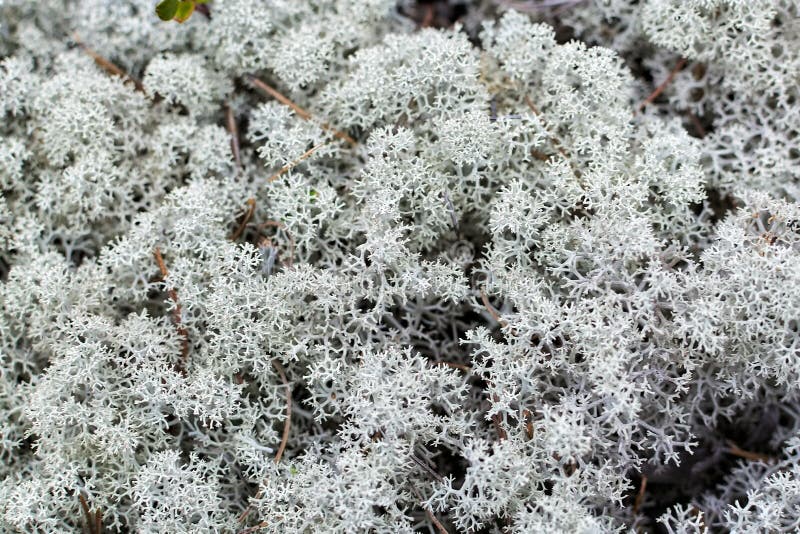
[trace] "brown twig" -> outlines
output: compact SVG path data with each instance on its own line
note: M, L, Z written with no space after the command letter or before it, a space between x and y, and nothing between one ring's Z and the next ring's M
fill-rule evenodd
M745 450L742 449L732 441L728 440L727 443L728 447L726 452L735 456L754 461L761 461L767 463L773 463L775 460L768 455Z
M87 502L82 492L78 492L78 496L79 502L83 512L86 523L86 528L91 532L93 529L94 522Z
M286 403L287 401L286 416L282 438L278 450L274 459L275 464L279 463L286 448L290 432L292 403L292 392L283 367L278 360L273 360L272 362L286 388ZM252 509L252 503L250 503L238 518L239 523L244 522ZM253 499L257 499L263 494L260 488ZM257 529L264 525L264 521L254 527L250 527ZM248 529L239 534L243 534L252 531Z
M231 241L235 241L242 235L254 213L256 205L255 198L250 198L245 202L248 206L247 210L242 221L239 226L236 230L229 238Z
M430 507L424 504L424 500L422 496L417 488L412 486L412 490L416 495L424 509L428 518L440 534L450 534L444 525L438 520L433 512Z
M89 47L84 43L82 41L77 33L73 33L73 39L80 48L95 61L98 66L110 74L118 76L129 82L133 83L136 89L141 92L145 92L144 87L141 82L124 71L119 67Z
M188 361L189 352L188 331L183 327L181 317L181 307L179 303L177 292L174 288L169 288L167 292L174 305L172 310L173 322L175 323L178 333L182 339L181 348L181 361L179 362L178 369L185 374L186 365ZM164 282L169 274L162 255L158 246L154 250L154 256Z
M707 134L707 133L701 122L697 116L693 113L691 111L687 111L687 115L700 138L704 138Z
M98 509L92 514L82 490L78 490L77 494L80 505L84 515L85 523L84 531L90 534L102 534L103 532L102 520L103 516L102 511Z
M484 291L481 288L480 293L481 301L493 319L503 327L507 327L508 323L500 317L500 316L491 304L488 299Z
M268 184L276 180L285 173L287 172L306 159L319 149L328 144L328 142L324 142L314 146L308 150L304 153L298 158L290 162L282 167L268 179Z
M534 433L533 416L529 409L523 409L523 415L525 419L526 434L529 440L533 439Z
M231 150L238 170L242 170L242 166L238 128L234 112L230 104L226 104L225 108L226 120L226 125L231 138L230 142L231 144Z
M256 77L248 74L247 78L253 86L266 93L291 109L301 118L305 120L312 120L313 116L311 113L301 107L272 87ZM334 128L327 123L323 123L319 126L325 130L331 132L333 136L348 142L351 146L356 146L357 142L347 134Z
M499 413L492 416L492 420L494 425L500 441L507 439L507 434L505 430L502 426L502 418ZM497 403L499 399L496 394L492 394L492 402Z
M644 499L648 478L646 475L643 475L641 479L640 487L634 502L633 509L633 514L638 514L642 503Z
M286 448L290 432L292 403L292 391L281 363L277 360L273 360L272 362L285 386L286 390L286 400L287 404L286 409L286 418L281 442L274 460L276 464L279 463Z
M655 100L667 87L672 81L680 70L686 65L686 58L680 58L680 59L664 81L656 87L654 91L639 105L638 112L641 112L644 108Z

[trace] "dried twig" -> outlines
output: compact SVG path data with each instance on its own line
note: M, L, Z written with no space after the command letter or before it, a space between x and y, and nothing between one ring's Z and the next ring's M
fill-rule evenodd
M696 132L700 138L704 138L707 134L707 133L701 122L697 116L693 113L691 111L687 111L687 115L696 131Z
M228 103L225 107L226 121L226 125L231 138L231 150L238 170L242 170L242 163L241 158L239 137L238 128L234 112L231 106Z
M633 514L638 514L642 503L644 499L648 478L646 475L643 475L641 479L640 487L634 502L633 509Z
M188 331L183 327L181 317L181 307L179 303L177 292L174 288L169 288L167 291L170 298L174 304L172 311L173 321L175 323L178 333L182 337L181 350L181 360L177 368L184 374L188 360L189 352ZM169 274L159 248L157 246L154 251L154 256L162 277L165 281Z
M481 288L480 293L481 301L493 319L503 327L507 327L508 323L500 317L500 316L491 304L488 299L484 291Z
M667 78L639 105L638 110L640 112L649 104L653 102L666 88L671 82L680 70L686 65L686 58L681 58L669 74Z
M78 46L88 55L93 59L98 66L110 74L118 76L129 82L133 83L136 89L141 92L145 92L142 83L124 71L119 67L89 47L84 43L82 41L77 33L73 33L73 39Z
M428 518L440 534L450 534L443 524L438 520L433 512L430 507L424 504L424 499L417 488L412 486L412 490L416 495L424 509Z
M507 433L502 425L502 419L501 414L497 413L491 417L500 441L507 439ZM496 394L492 394L492 402L495 403L499 402L499 398Z
M727 443L728 447L726 450L729 454L753 461L761 461L767 463L772 463L776 460L768 455L745 450L742 449L732 441L728 440Z
M82 490L78 490L77 494L80 505L84 515L85 523L84 531L90 534L102 534L103 532L102 520L103 516L102 511L98 509L92 514Z
M328 144L328 142L324 142L314 146L308 150L299 157L285 165L275 173L269 177L268 182L270 183L276 180L285 173L287 172L306 159L319 149Z
M91 532L93 529L94 521L87 502L82 492L78 492L78 497L84 516L86 523L87 529Z
M236 241L243 233L247 225L252 217L256 207L256 203L254 198L250 198L245 202L248 206L247 210L242 221L236 231L228 238L232 241Z
M274 459L275 463L279 463L287 445L290 432L292 405L292 394L291 387L288 381L283 367L278 360L273 360L272 362L286 388L286 400L287 404L286 413L286 418L282 437L280 445ZM252 503L250 503L238 518L239 523L244 522L252 509ZM252 529L258 529L265 525L265 521L240 533L241 534L254 531ZM258 499L263 494L260 488L253 499Z
M313 117L311 113L301 107L272 87L256 77L248 74L247 78L253 86L266 93L291 109L301 118L305 120L312 120ZM345 141L354 146L358 143L347 134L334 128L327 123L321 123L321 128L330 132L336 137Z
M523 415L525 419L526 434L529 440L533 439L534 433L533 416L529 409L523 409Z

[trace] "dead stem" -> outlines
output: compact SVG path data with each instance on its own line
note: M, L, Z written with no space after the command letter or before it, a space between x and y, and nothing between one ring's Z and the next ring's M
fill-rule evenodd
M247 75L247 78L253 86L266 93L291 109L301 118L305 120L312 120L313 117L311 113L301 107L272 87L256 77L252 75ZM347 134L334 128L327 123L321 123L321 128L330 132L336 137L347 142L352 146L356 146L357 142Z
M82 493L83 492L78 492L78 496L79 502L85 517L87 528L90 532L93 530L93 526L94 524L91 513L86 500Z
M525 419L526 434L529 440L533 439L534 434L533 417L532 413L527 409L523 409L523 415Z
M182 339L181 348L181 360L178 366L178 370L185 375L189 354L188 331L183 327L181 317L181 307L179 303L177 292L174 288L169 288L167 292L174 305L172 311L173 321L176 326L178 333ZM164 282L169 274L159 248L157 246L154 250L154 256Z
M480 289L480 294L481 300L484 306L491 316L500 326L504 328L508 326L508 323L500 317L500 316L491 304L488 299L484 291Z
M761 461L769 464L774 462L774 459L768 455L745 450L742 449L733 442L729 440L727 442L728 447L725 451L735 456L754 461Z
M686 65L686 58L681 58L664 81L639 105L638 112L641 112L644 108L655 100L667 87L672 81L680 70Z
M424 500L418 489L416 487L412 487L412 490L420 501L420 505L422 506L425 511L428 518L440 534L450 534L443 524L438 520L433 512L430 507L424 504Z
M291 422L292 398L292 392L283 367L278 360L273 360L272 362L286 388L286 400L287 404L286 413L286 418L281 442L274 460L277 465L279 463L286 448L290 432ZM237 520L240 524L244 522L252 509L252 501L242 513ZM253 499L261 498L262 490L260 488ZM257 529L264 526L264 522L251 528ZM251 529L247 529L239 534L243 534L253 531Z
M507 434L505 430L502 426L502 418L499 413L492 416L492 420L494 425L500 441L507 439ZM492 394L492 402L496 404L499 400L499 398L496 394Z
M276 180L285 173L287 172L306 159L319 149L328 144L328 142L324 142L314 146L308 150L304 153L298 158L290 162L279 169L276 173L269 177L268 184Z
M640 487L634 502L633 509L633 514L638 514L642 503L644 499L648 479L646 475L643 475L641 479Z
M110 74L118 76L129 82L133 83L137 91L145 92L144 88L141 82L125 72L119 67L89 47L84 43L82 41L77 33L73 33L73 39L80 48L95 61L98 66Z
M94 514L92 514L82 490L77 491L78 499L85 518L85 525L84 532L88 532L90 534L102 534L103 532L102 519L103 515L101 510L96 510Z
M225 105L226 125L231 138L231 150L238 170L241 171L242 167L238 127L235 115L229 103Z
M256 203L254 198L250 198L245 202L248 206L247 210L242 221L236 231L228 238L232 241L236 241L243 233L248 223L252 217L255 211Z

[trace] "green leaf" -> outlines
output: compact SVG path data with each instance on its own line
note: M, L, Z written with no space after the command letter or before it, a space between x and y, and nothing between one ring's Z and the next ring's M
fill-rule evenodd
M162 20L167 21L172 20L175 16L178 9L179 0L163 0L157 4L156 9L156 13L158 17Z
M195 8L195 1L191 0L182 0L178 2L178 6L174 18L178 23L182 23L189 19L193 12Z

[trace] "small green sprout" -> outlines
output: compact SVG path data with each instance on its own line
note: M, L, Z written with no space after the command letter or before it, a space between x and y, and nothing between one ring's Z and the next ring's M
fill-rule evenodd
M198 4L205 4L210 0L161 0L156 6L155 10L157 15L160 19L165 21L174 20L179 23L183 23L190 18Z

